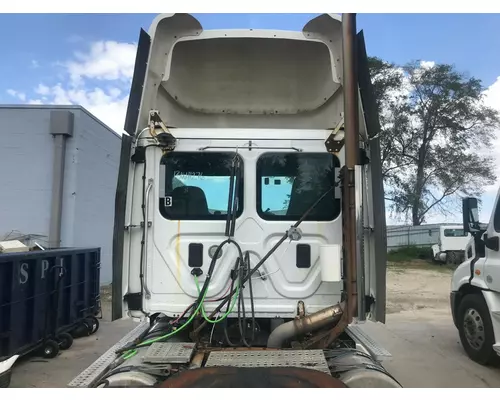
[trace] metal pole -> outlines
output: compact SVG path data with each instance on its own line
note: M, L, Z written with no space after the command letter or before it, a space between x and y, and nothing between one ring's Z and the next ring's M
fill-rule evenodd
M343 50L343 79L344 101L345 141L344 149L345 155L344 190L345 199L343 203L344 225L344 246L346 266L347 321L348 325L356 315L357 303L357 282L356 229L355 188L355 167L359 162L359 125L358 78L356 60L356 14L343 14L342 18Z
M343 244L346 288L345 308L340 321L329 333L327 337L321 341L321 347L326 348L339 336L352 321L357 313L357 251L355 193L355 167L358 163L359 152L358 79L356 61L356 14L342 14L342 38L344 114L344 125L345 137L344 141L345 163L343 168L342 209Z
M62 210L63 197L64 175L65 158L66 152L66 136L62 135L58 135L54 137L53 182L52 187L51 218L49 230L49 247L54 248L60 247L61 243L61 232Z
M53 136L54 146L54 151L52 177L52 197L51 202L49 234L49 248L56 248L61 246L61 228L63 205L63 194L65 175L65 163L67 138L73 136L73 132L74 116L72 112L68 110L54 110L50 112L50 129L49 133Z

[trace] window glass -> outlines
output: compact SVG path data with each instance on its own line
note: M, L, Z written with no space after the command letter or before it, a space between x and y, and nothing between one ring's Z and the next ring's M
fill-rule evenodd
M445 229L444 232L444 236L447 237L463 237L467 236L467 232L466 234L463 229Z
M164 176L165 181L160 198L160 212L165 218L179 220L222 220L226 218L227 214L231 175L233 169L232 164L236 156L240 161L240 167L236 174L239 188L238 195L237 216L241 215L243 206L243 164L241 158L234 153L207 152L203 153L172 152L164 156L161 161L161 167L165 170L159 175Z
M275 215L285 215L288 209L294 178L287 176L273 176L275 177L261 176L262 197L261 195L262 202L261 207L264 212L271 213Z
M257 212L264 220L298 220L335 182L337 178L335 170L339 167L339 160L334 156L327 153L266 153L260 157L257 163ZM327 221L335 219L340 213L340 200L334 196L337 190L333 189L311 212L305 220Z

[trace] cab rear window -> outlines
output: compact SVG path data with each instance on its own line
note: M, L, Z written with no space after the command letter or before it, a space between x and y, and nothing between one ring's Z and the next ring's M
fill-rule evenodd
M466 237L468 234L462 229L444 229L444 236L447 237Z
M238 189L237 217L241 215L243 208L243 162L237 153L225 152L171 152L162 157L160 167L162 184L160 188L160 212L165 218L173 220L225 220L227 216L230 182L233 169L233 161L237 156L240 161L240 173L236 174L235 183L238 179Z
M286 220L297 221L336 181L340 164L338 158L328 153L281 153L266 153L259 158L257 164L257 211L260 217L265 220ZM339 216L341 208L339 190L334 189L312 210L306 220L313 221L331 221Z

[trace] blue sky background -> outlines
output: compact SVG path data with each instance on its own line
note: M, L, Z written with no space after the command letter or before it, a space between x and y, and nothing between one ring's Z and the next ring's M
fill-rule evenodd
M0 65L0 103L7 104L32 102L39 103L80 103L116 130L121 128L130 82L130 66L135 56L133 45L137 40L140 27L147 30L155 14L2 14L0 18L0 47L2 51L2 61ZM412 60L421 60L455 64L458 69L482 80L485 87L490 87L492 103L500 109L500 82L494 85L500 75L500 53L499 49L500 25L500 14L358 14L358 28L364 30L368 54L398 63L405 63ZM205 29L254 28L300 30L315 14L194 14ZM496 187L484 196L483 221L491 210ZM100 57L105 61L94 70L95 60ZM112 69L113 60L118 71L114 73ZM127 62L121 62L122 55Z
M498 48L500 33L500 14L358 14L358 28L365 30L368 53L400 64L413 59L421 59L455 64L460 70L466 71L483 80L485 86L491 85L500 74L500 52ZM49 79L53 73L51 66L55 61L69 58L76 49L85 50L87 43L102 40L112 40L120 42L136 42L140 26L147 30L155 14L36 14L10 15L2 14L0 18L0 44L4 61L0 65L0 85L7 88L18 82L17 89L27 91L39 83L41 77ZM195 14L205 29L254 28L299 30L314 14ZM35 73L28 73L32 60L36 60L41 67ZM7 100L3 92L1 100Z

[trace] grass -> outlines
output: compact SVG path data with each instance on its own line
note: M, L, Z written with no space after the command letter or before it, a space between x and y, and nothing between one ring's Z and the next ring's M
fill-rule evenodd
M397 263L388 262L387 265L388 270L395 273L404 273L408 270L417 270L439 272L439 273L450 274L452 271L452 269L446 265L438 264L427 261L417 260L409 261Z
M387 255L387 267L392 271L398 273L404 273L405 270L409 269L426 270L446 273L450 273L450 267L443 264L435 263L432 259L432 252L431 248L427 247L408 246L400 249L390 251Z
M432 252L431 248L427 247L409 246L389 251L387 255L388 261L393 262L401 262L408 261L421 260L432 261Z

